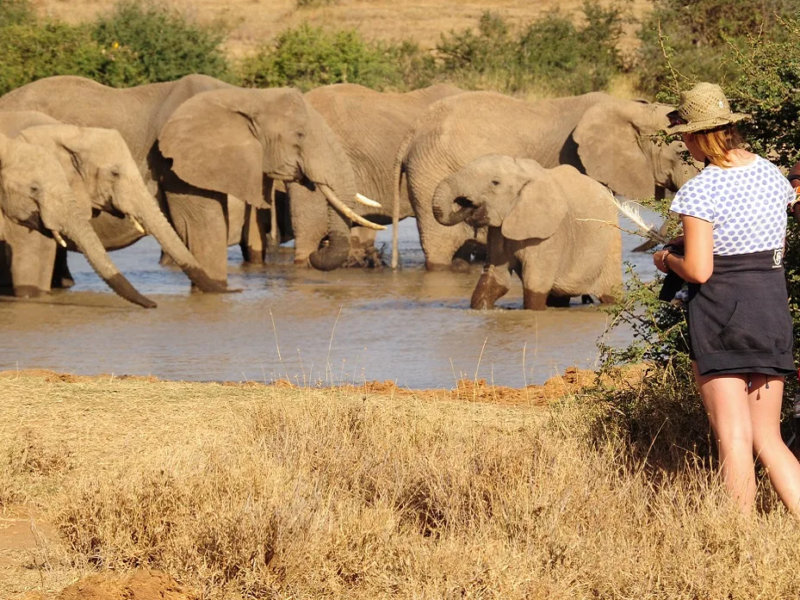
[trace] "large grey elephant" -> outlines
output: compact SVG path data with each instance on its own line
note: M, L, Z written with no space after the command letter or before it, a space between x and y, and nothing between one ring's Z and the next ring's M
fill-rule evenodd
M515 271L522 280L524 309L544 310L549 297L567 300L572 296L595 295L603 302L611 302L622 283L621 252L621 234L616 226L617 214L609 189L567 164L547 170L535 161L502 155L485 155L471 162L443 180L435 190L431 212L441 225L451 227L465 222L472 226L487 227L488 260L472 296L471 307L475 309L492 308L495 302L509 290L510 274Z
M119 271L108 256L100 241L90 226L86 207L80 206L57 159L46 150L23 139L13 138L0 134L0 211L3 223L2 234L7 241L9 236L44 233L63 243L65 236L72 240L98 274L118 294L126 300L147 308L156 307L155 303L140 294ZM33 282L34 288L15 287L15 294L24 297L36 295L42 286L49 285L49 282ZM25 260L16 261L13 255L11 261L21 273L27 271ZM42 259L41 255L32 255L31 261L37 262ZM41 272L37 265L31 265L31 272ZM12 228L11 224L20 225L22 229ZM53 255L44 258L52 263ZM16 247L13 239L10 247Z
M127 219L139 232L152 234L171 258L189 274L200 289L214 289L214 285L171 227L153 195L147 188L125 142L118 131L62 124L51 117L34 111L0 111L0 131L12 136L16 135L49 151L57 157L80 204L87 208L87 219L95 212L104 211ZM31 256L37 252L47 255L53 254L55 244L53 240L40 234L23 235L19 232L8 237L18 245L11 250L17 259L33 260ZM54 268L43 260L39 262L43 271L37 274L22 272L10 265L17 275L13 279L15 287L31 288L34 282L45 282ZM62 287L65 283L57 280L56 285ZM40 291L49 291L49 284ZM20 227L12 224L9 228Z
M370 221L387 224L392 220L391 200L394 194L392 175L396 154L404 138L411 129L416 118L429 105L439 99L461 93L459 88L448 85L437 85L407 93L382 93L354 84L338 84L317 88L306 93L305 98L325 119L341 143L353 167L359 192L380 202L379 206L358 205L355 210ZM325 197L298 182L287 185L290 202L292 228L295 235L295 264L306 265L327 233ZM352 230L350 262L354 264L375 264L375 230L357 227ZM400 194L399 219L414 215L413 210L405 193Z
M444 99L432 104L420 117L398 152L393 181L399 183L402 175L406 177L409 197L415 213L428 269L452 268L464 263L474 245L485 242L485 231L464 223L448 228L437 222L431 211L434 190L443 179L481 155L495 153L534 159L546 168L568 164L630 199L648 198L657 195L656 187L676 190L698 172L697 167L684 161L682 155L685 148L681 142L663 143L655 137L668 123L669 106L614 98L602 92L573 97L527 102L491 92L472 92ZM392 203L397 217L400 205L398 191ZM397 266L396 238L393 242L393 266Z
M147 179L158 185L176 231L208 275L223 290L227 284L227 250L229 235L228 194L258 208L266 208L271 180L299 181L324 193L327 200L328 244L310 256L311 263L319 269L335 269L348 257L350 219L369 227L352 209L356 193L354 175L342 147L322 117L304 99L300 91L284 88L260 90L238 88L206 76L191 75L174 82L150 84L127 89L113 89L83 78L67 76L44 78L13 91L0 98L0 109L37 110L70 124L118 129ZM93 225L102 239L117 248L131 243L143 235L131 225L117 221L108 214L101 214Z

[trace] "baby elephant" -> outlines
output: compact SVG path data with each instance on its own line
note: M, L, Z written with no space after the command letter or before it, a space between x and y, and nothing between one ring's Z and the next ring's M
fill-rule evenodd
M454 225L463 221L476 227L488 226L488 257L485 269L472 295L471 308L488 309L509 290L510 275L513 270L521 277L524 289L524 309L544 310L549 300L564 303L570 296L595 295L603 302L613 302L613 291L622 284L620 231L616 228L617 214L607 188L567 164L547 170L533 160L500 155L485 155L471 162L441 182L436 190L433 202L433 214L443 225Z

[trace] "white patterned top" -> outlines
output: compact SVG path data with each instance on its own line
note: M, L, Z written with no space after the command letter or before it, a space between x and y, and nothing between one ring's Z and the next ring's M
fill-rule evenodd
M725 168L709 165L699 174L687 182L676 194L670 208L673 212L701 219L713 223L714 254L722 256L738 255L783 248L787 221L787 204L796 197L792 186L777 167L764 158L757 157L754 161L744 166Z

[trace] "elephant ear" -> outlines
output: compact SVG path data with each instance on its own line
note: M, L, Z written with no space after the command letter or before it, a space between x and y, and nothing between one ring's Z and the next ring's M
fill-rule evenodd
M172 169L184 181L196 187L233 195L258 207L265 207L263 196L262 179L263 151L258 135L257 125L245 110L234 108L228 97L228 89L201 93L181 104L174 112L161 130L158 138L159 148L164 156L173 160Z
M529 180L522 186L512 207L502 223L501 232L505 238L518 241L522 241L530 239L546 239L550 237L557 231L568 212L567 199L555 180L549 173L544 173L541 177Z
M649 159L640 146L639 139L646 124L649 106L632 101L611 101L597 104L586 111L573 132L573 138L578 147L578 155L588 176L608 186L615 192L631 199L642 199L652 197L655 189L653 169Z

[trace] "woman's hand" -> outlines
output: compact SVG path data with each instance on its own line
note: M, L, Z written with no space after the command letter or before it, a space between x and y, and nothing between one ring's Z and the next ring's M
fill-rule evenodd
M668 273L669 271L664 262L665 256L671 252L666 249L657 251L653 255L653 262L657 269L663 273Z

